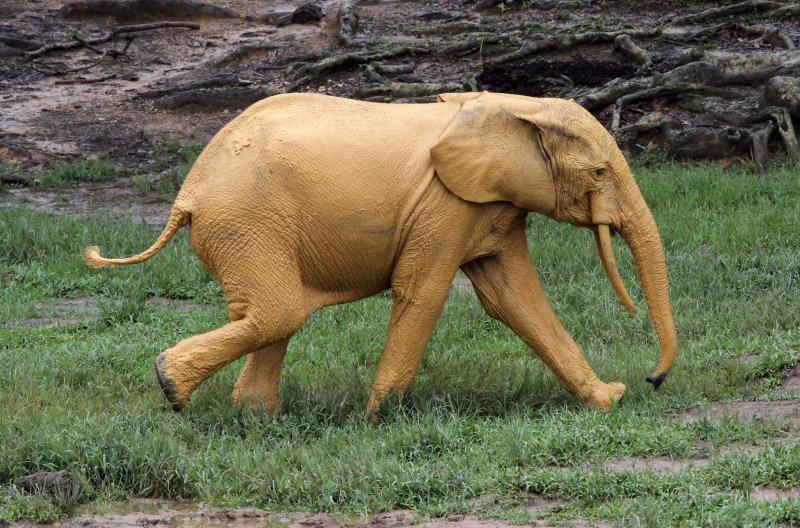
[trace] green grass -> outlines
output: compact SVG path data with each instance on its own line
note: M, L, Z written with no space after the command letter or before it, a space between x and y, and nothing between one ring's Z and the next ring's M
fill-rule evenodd
M56 164L41 178L40 185L47 187L58 187L70 184L76 182L100 182L110 179L118 173L118 168L112 163L102 156L92 158L88 158L75 163L65 162Z
M80 501L123 500L132 497L189 498L207 505L256 506L276 511L322 511L349 515L409 507L428 515L468 512L526 522L531 515L519 507L529 492L572 501L551 514L554 522L586 515L624 526L770 526L800 522L800 504L787 500L762 505L746 498L753 486L795 487L800 476L800 443L773 441L795 433L786 423L725 418L682 422L671 417L674 411L710 402L761 398L800 357L800 179L797 168L784 165L765 177L744 169L668 166L637 171L641 188L654 213L664 240L680 346L678 364L657 394L644 381L659 353L629 250L615 240L620 271L641 312L632 317L620 306L603 273L590 232L531 215L528 228L531 252L554 307L602 379L626 382L629 391L611 413L588 410L560 388L545 366L503 325L488 318L474 297L459 294L448 301L414 383L403 401L389 402L377 427L363 422L362 414L384 341L392 299L387 294L317 312L290 344L282 379L283 413L268 419L234 407L229 396L242 360L225 368L199 389L183 413L171 413L157 386L152 365L154 356L180 339L223 325L227 316L220 288L196 260L184 231L157 256L141 266L98 271L85 268L79 256L86 245L99 244L108 256L128 256L150 246L158 231L124 218L67 219L21 210L0 210L0 509L0 518L54 519L72 512L76 498L24 494L12 485L14 478L40 470L69 469L88 483ZM672 474L613 472L603 467L606 460L632 456L713 457L710 466ZM91 320L52 328L24 326L25 320L47 310L47 301L86 296L97 298L101 308ZM154 308L146 300L154 295L204 304L187 312ZM761 453L715 456L716 446L767 442ZM471 505L471 499L492 496L498 509Z

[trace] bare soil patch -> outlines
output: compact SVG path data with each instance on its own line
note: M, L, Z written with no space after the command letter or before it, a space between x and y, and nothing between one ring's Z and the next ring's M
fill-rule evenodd
M37 189L15 188L9 189L4 193L0 191L0 207L22 207L38 211L76 218L83 218L93 215L115 216L123 214L150 225L164 226L173 205L157 196L145 195L133 188L113 184L83 183L56 189Z
M784 499L800 499L800 489L792 488L783 490L774 488L769 486L764 487L755 488L749 492L749 496L750 500L761 502L772 502Z
M675 415L679 420L693 420L705 417L709 417L718 419L728 416L737 416L742 420L748 421L757 420L791 420L796 421L800 415L800 400L783 400L779 401L737 402L727 402L704 407L696 407Z
M40 313L34 316L5 322L4 325L11 328L20 327L24 328L61 326L75 324L85 324L94 321L103 311L103 303L107 303L108 299L93 297L78 297L70 299L62 299L40 302L36 304L36 311ZM215 309L216 305L205 303L192 303L184 301L159 297L153 297L146 300L146 305L157 310L171 310L186 313L200 309Z
M640 458L631 457L607 461L605 465L606 468L613 471L632 471L636 472L651 471L661 473L677 472L697 468L707 467L711 462L709 458L676 459L668 457Z
M787 372L786 377L782 383L780 388L777 392L782 393L780 392L800 391L800 363Z

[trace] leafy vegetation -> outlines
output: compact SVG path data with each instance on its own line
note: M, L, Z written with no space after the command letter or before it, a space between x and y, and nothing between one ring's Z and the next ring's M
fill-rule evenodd
M178 340L224 324L227 314L219 286L196 260L184 231L154 259L135 267L104 270L86 269L80 257L83 246L99 244L109 256L135 254L151 244L157 230L124 218L67 219L23 210L0 210L0 452L0 518L52 519L71 513L76 501L106 501L140 496L191 499L205 504L354 514L411 507L429 515L468 512L526 522L532 515L520 507L531 492L572 501L549 514L557 520L589 515L625 526L768 526L800 522L798 501L754 502L747 497L753 486L796 487L800 476L800 443L778 441L795 434L791 424L766 420L747 423L734 417L680 421L674 411L712 402L767 397L787 369L800 360L800 305L796 300L800 275L800 179L796 166L777 167L767 178L748 170L669 165L639 170L639 183L659 225L669 266L673 304L680 340L679 361L657 394L643 381L659 352L630 253L620 242L616 249L621 272L640 312L632 317L620 307L602 271L590 232L531 215L528 226L531 252L555 309L602 379L626 382L629 392L613 412L588 411L559 387L551 373L507 328L486 316L474 296L456 293L447 303L420 370L405 399L387 404L381 425L367 425L361 417L384 341L392 298L386 294L317 312L290 344L282 380L283 413L271 419L234 407L229 396L242 360L228 366L201 387L183 413L171 413L155 382L153 358ZM19 475L68 468L88 484L80 498L24 494L11 484ZM608 459L656 456L674 457L711 456L711 465L669 474L606 470ZM99 308L80 320L52 327L39 323L61 300L95 298ZM720 445L765 445L753 452L715 454ZM189 311L155 306L155 297L193 303ZM476 497L493 497L495 506L475 505Z

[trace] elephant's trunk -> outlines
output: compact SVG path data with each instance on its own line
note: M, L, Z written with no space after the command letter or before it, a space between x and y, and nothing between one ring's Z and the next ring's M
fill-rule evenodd
M665 260L661 240L654 219L637 188L628 195L633 197L632 212L620 228L620 232L631 250L635 260L652 321L660 343L661 352L658 364L655 370L647 379L657 390L675 361L677 346L677 337L670 304Z

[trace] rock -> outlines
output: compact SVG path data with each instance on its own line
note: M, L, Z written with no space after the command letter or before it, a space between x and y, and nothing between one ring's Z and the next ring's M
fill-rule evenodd
M39 472L26 476L20 477L15 480L15 485L20 488L30 493L45 491L56 494L74 495L78 495L84 490L84 485L80 479L70 472L65 470L54 472Z
M800 118L800 78L787 77L783 76L776 76L769 80L765 86L764 95L764 101L771 106L786 107L794 118Z

